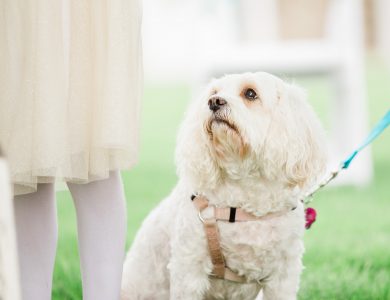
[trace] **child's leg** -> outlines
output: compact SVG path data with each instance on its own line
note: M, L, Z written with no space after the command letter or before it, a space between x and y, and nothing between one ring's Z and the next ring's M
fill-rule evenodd
M54 265L57 241L57 223L55 193L54 183L46 183L37 185L37 192L14 196L15 216L20 269L22 292L22 299L35 300L46 300L51 299L52 277Z
M86 184L77 184L67 183L75 203L77 215L79 242L79 248L81 263L83 287L83 300L96 300L119 299L121 282L122 270L125 250L126 228L126 205L122 182L119 171L112 171L108 179L96 181Z

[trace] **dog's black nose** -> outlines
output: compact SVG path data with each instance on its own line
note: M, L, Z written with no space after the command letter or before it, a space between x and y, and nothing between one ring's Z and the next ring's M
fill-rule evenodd
M218 110L223 106L227 104L226 100L218 96L212 96L208 101L208 105L211 111L216 112Z

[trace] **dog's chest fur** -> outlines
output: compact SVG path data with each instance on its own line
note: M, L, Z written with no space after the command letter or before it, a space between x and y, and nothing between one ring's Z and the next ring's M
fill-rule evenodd
M261 221L253 221L237 223L220 223L219 227L221 238L221 244L226 261L226 263L229 267L250 279L259 279L264 283L277 272L278 268L283 268L283 262L287 260L290 254L295 256L297 252L303 252L303 245L301 237L302 232L299 228L303 227L298 216L302 214L298 211L292 211L292 212L269 220ZM211 287L207 294L206 299L251 299L246 297L252 293L257 294L262 285L250 284L245 284L238 288L238 284L216 279L211 280ZM295 226L295 230L290 227Z

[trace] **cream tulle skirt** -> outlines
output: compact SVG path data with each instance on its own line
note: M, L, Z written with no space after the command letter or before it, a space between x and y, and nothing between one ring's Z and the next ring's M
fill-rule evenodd
M140 30L140 8L138 0L1 0L0 6L0 143L8 160L15 195L36 191L37 183L53 182L57 179L78 183L84 183L109 177L109 170L130 168L137 161L140 104L142 77Z

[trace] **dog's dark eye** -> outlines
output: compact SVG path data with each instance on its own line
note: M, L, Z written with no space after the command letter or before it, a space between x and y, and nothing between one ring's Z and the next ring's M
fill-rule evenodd
M246 90L244 94L247 99L252 101L258 98L257 94L256 93L253 89L250 88Z

